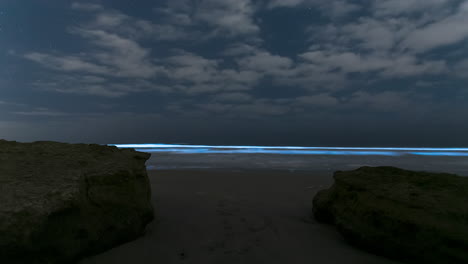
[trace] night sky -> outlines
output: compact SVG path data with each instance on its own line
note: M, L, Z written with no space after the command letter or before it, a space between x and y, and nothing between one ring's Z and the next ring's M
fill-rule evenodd
M0 138L21 141L48 140L95 143L166 143L262 145L464 147L468 147L468 0L192 0L130 1L0 0Z

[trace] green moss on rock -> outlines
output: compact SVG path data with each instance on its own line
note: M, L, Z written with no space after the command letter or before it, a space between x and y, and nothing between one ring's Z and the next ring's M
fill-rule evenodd
M445 173L415 172L392 167L363 167L352 171L339 171L334 174L335 182L331 188L318 192L313 201L313 213L316 219L320 221L335 224L347 241L366 250L410 263L468 263L468 178Z
M150 199L151 192L144 162L149 158L150 154L93 144L69 144L50 142L19 143L0 140L0 263L52 263L72 263L83 256L100 252L122 243L136 238L144 232L146 224L153 219L153 210Z

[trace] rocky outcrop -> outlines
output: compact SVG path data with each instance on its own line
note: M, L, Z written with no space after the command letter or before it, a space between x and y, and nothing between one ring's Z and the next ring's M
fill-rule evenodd
M451 174L408 171L392 167L363 167L356 170L343 172L339 171L334 174L335 182L331 189L320 191L313 200L313 214L317 220L335 224L347 241L366 250L408 263L468 263L468 177L462 177Z
M18 143L0 140L0 263L72 263L83 256L100 252L127 241L134 239L143 233L146 225L153 219L153 211L150 199L150 186L145 167L145 162L151 155L132 150L91 144L69 144L50 142Z

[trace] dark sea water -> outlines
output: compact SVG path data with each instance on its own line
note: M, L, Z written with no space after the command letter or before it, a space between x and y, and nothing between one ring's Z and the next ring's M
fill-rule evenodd
M364 166L394 166L406 169L454 173L468 177L468 149L462 148L348 148L326 147L270 147L234 146L169 145L163 144L142 144L138 145L116 145L121 148L134 148L139 151L147 152L153 154L146 164L149 170L188 169L207 169L211 168L224 169L259 169L304 170L327 172L332 172L338 170L349 170Z

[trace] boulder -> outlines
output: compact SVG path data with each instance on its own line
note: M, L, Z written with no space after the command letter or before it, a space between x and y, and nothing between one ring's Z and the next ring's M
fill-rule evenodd
M334 224L348 242L371 252L382 255L408 263L468 263L468 178L444 173L415 172L392 167L364 167L351 171L339 171L334 174L335 183L329 189L320 191L313 200L313 213L316 219L320 221Z
M145 164L150 155L132 150L93 144L70 144L51 142L20 143L0 140L0 264L32 263L72 263L84 256L98 253L125 242L135 239L143 233L147 224L153 219L153 210L150 198L151 192Z

